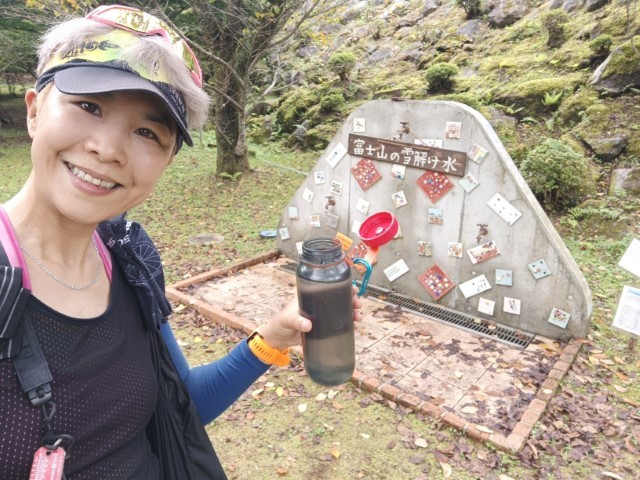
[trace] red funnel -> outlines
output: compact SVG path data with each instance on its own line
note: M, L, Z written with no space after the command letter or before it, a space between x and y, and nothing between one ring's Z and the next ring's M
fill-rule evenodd
M362 241L369 247L379 247L387 243L393 239L397 233L399 225L395 216L388 211L383 211L373 214L365 219L360 228L359 235Z

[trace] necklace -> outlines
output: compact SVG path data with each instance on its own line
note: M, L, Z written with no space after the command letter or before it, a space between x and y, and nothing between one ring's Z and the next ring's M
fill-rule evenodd
M43 264L21 245L20 246L21 251L29 257L33 261L52 279L66 288L78 291L85 290L96 284L99 278L101 267L100 263L101 263L99 251L94 239L92 237L92 243L96 253L96 257L97 269L95 277L88 283L83 285L77 286L66 282L52 272Z

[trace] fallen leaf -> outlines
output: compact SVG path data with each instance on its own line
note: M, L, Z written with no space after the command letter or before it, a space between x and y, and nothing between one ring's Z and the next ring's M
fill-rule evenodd
M278 397L282 397L284 393L284 389L281 387L277 387L276 390L276 394Z
M457 379L461 379L463 377L463 373L459 371L455 371L454 374Z
M428 444L426 440L423 438L417 438L414 442L416 446L420 447L421 448L427 448Z
M340 457L341 453L339 449L334 447L334 448L331 449L331 454L334 458L338 459Z
M307 411L307 404L299 404L298 407L298 411L301 413L303 413Z
M264 388L260 388L252 391L251 394L253 397L257 397L259 395L264 392Z
M495 432L489 428L482 425L479 425L475 427L482 432L491 434Z
M370 437L370 435L365 433L360 433L360 436L364 439L369 439Z
M193 342L196 343L200 343L202 342L202 338L201 336L197 336L193 338Z
M278 475L283 476L287 475L288 473L288 469L284 467L280 467L276 470Z
M602 471L600 475L606 478L609 478L617 480L624 480L624 477L621 476L615 473L606 471Z
M341 404L335 400L332 402L332 406L337 410L342 410L340 409L344 408L342 404Z
M316 397L316 401L320 401L319 402L326 400L324 399L327 399L327 395L323 393L319 393Z
M463 413L469 414L473 414L477 413L478 409L477 407L473 406L466 406L461 409L462 414Z

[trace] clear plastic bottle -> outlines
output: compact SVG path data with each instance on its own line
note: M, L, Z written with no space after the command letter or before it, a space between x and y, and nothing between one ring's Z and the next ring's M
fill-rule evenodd
M346 261L339 240L329 237L317 237L303 242L301 260L297 269L297 287L299 307L301 314L312 321L313 326L311 331L303 334L302 339L304 362L306 372L313 381L321 385L332 386L347 382L351 377L355 367L355 352L351 268Z

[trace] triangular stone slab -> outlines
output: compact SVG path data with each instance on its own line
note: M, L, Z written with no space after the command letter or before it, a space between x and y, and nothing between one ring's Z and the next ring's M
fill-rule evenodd
M359 107L347 119L285 209L278 227L277 246L288 257L298 260L300 243L314 236L343 234L351 238L354 246L359 245L358 225L370 215L380 211L390 211L398 218L401 234L380 249L370 283L425 302L434 302L466 314L546 337L562 340L587 335L592 309L591 295L587 282L559 236L487 120L476 110L455 102L377 100ZM456 286L441 296L427 290L425 272L437 265ZM363 158L369 158L374 165L359 163ZM296 215L292 215L290 207L297 207ZM367 174L382 177L368 179Z

